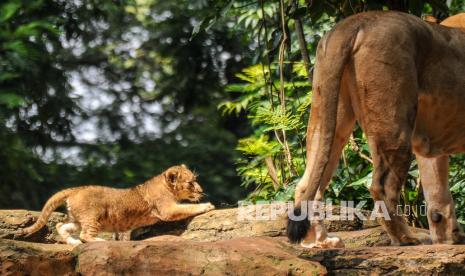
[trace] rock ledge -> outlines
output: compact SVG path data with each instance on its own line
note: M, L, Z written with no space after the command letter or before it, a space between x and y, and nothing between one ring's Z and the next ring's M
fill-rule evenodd
M344 230L334 233L342 238L346 244L346 249L304 249L299 246L289 244L284 235L284 220L268 221L237 221L237 209L216 210L187 221L161 225L135 231L132 236L139 239L151 237L141 241L113 241L84 244L74 248L63 244L51 244L56 238L53 225L66 217L62 214L55 212L48 226L35 236L26 241L10 240L14 231L31 223L38 213L24 210L0 211L0 275L162 275L222 275L226 274L247 275L375 275L381 274L400 275L435 275L442 274L463 275L465 271L465 246L439 245L407 247L388 247L389 239L379 226L358 222L349 224L329 222L329 229Z

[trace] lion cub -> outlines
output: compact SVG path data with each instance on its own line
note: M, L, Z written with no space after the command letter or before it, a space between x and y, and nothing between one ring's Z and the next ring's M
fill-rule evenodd
M98 186L86 186L66 189L55 194L48 200L36 222L31 226L22 230L19 235L29 235L41 229L53 211L62 204L66 203L69 218L69 222L56 224L58 232L68 244L76 245L83 242L102 241L104 240L96 237L99 231L117 232L123 232L139 227L151 225L159 221L175 221L198 215L214 209L212 203L196 204L179 204L180 200L199 201L202 196L202 189L196 180L196 176L184 165L172 167L142 184L126 189L120 189ZM75 239L71 235L80 230L79 239Z

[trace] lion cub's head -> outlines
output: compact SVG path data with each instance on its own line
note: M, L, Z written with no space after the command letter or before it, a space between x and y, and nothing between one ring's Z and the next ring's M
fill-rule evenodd
M196 179L197 176L184 165L174 166L166 170L163 174L168 187L176 198L177 200L181 200L198 201L202 198L203 191Z

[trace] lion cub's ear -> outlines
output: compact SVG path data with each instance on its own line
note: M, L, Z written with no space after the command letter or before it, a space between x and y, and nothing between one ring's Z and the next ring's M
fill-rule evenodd
M165 180L166 180L168 184L175 184L177 180L179 175L179 171L175 168L171 168L167 170L164 175L165 175Z

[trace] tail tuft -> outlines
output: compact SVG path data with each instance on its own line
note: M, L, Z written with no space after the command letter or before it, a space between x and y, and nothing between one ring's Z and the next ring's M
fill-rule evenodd
M287 235L290 242L295 244L296 243L300 243L305 237L311 225L307 213L303 219L299 220L294 220L289 217L288 219L287 228ZM295 217L300 217L301 213L301 209L302 208L298 207L293 209L293 213Z

